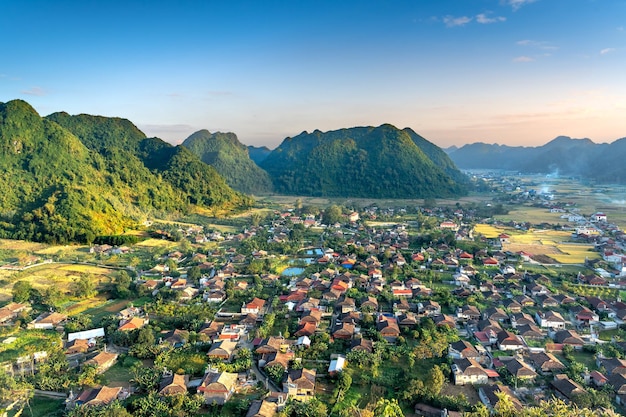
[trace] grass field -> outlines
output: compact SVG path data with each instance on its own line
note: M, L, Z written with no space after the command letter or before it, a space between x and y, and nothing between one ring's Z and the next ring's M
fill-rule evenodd
M83 274L85 274L95 281L97 286L110 282L110 275L115 271L108 269L94 266L57 263L52 263L28 269L18 273L14 273L4 280L4 284L0 288L0 297L5 297L10 296L12 287L14 282L20 280L29 282L33 288L42 289L51 286L55 286L63 292L68 292L73 282Z
M98 323L103 317L113 314L115 314L122 310L128 306L129 302L128 300L104 300L99 303L93 303L93 302L89 305L84 310L76 312L72 312L72 314L78 314L78 312L81 312L90 316L91 316L94 323ZM95 299L99 301L99 298Z
M30 401L30 407L26 407L24 410L23 415L27 417L60 417L64 415L64 406L65 400L38 396L34 396Z

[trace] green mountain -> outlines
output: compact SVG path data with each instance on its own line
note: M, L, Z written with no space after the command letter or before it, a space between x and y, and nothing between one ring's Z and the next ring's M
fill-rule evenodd
M272 177L277 192L295 195L398 198L455 197L466 193L465 177L456 169L444 152L409 129L400 130L388 124L377 127L358 127L327 132L315 131L311 133L304 132L293 138L286 138L281 145L270 153L261 165Z
M211 133L206 130L200 130L187 138L182 145L196 155L205 163L213 167L221 175L231 187L239 191L250 194L266 193L272 190L272 183L269 175L255 164L250 157L247 147L240 143L235 133L223 133L219 132Z
M17 100L0 104L0 237L7 237L61 243L74 241L87 242L99 235L121 233L124 229L149 215L157 216L166 213L188 211L195 204L230 207L249 203L249 199L233 191L213 169L200 161L184 148L172 146L158 139L148 139L128 120L82 115L74 117L60 112L43 119L27 102ZM155 162L150 168L147 163L155 159L159 153L159 167Z

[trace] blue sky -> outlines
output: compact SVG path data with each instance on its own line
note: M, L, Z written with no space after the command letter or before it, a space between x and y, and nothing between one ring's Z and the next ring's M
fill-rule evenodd
M520 0L238 1L177 1L3 0L0 5L0 36L2 43L0 65L0 100L25 99L43 115L58 111L125 117L149 134L177 143L199 129L235 132L244 144L276 146L286 137L309 131L391 123L401 128L409 127L441 147L479 141L515 145L540 145L557 136L588 137L597 142L609 142L626 136L626 0Z

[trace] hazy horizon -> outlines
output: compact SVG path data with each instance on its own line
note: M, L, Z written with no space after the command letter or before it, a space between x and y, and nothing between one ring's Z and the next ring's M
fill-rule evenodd
M593 0L535 0L347 1L286 2L210 1L130 3L117 0L101 3L38 0L5 4L0 19L0 34L5 40L0 72L0 102L19 98L28 101L42 116L59 111L127 118L148 135L179 143L197 130L232 132L246 145L274 147L303 131L328 130L390 123L399 128L408 127L442 148L477 142L530 146L543 145L558 136L589 138L596 143L612 142L626 136L626 85L622 74L626 61L626 2L601 2Z

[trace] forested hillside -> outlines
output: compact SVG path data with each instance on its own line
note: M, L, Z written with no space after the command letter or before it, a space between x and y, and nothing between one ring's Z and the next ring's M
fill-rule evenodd
M239 191L250 194L266 193L272 190L272 183L268 174L253 162L245 145L241 144L234 133L223 133L219 132L211 133L206 130L201 130L191 135L183 142L183 146L187 148L205 163L213 167L226 181L231 187Z
M60 112L43 119L27 102L16 100L0 105L0 236L60 243L75 241L87 242L99 235L121 233L127 227L149 216L156 216L166 213L188 211L193 204L234 206L250 204L249 198L233 191L213 169L200 161L184 148L174 147L158 139L148 139L128 120L85 115L73 116ZM156 153L160 152L160 160L150 168L147 164Z
M276 191L280 193L320 196L340 196L386 198L452 197L466 193L465 176L457 170L444 152L409 129L401 130L388 124L377 127L360 127L327 132L315 131L311 133L304 132L296 137L286 139L262 161L261 165L272 177Z

